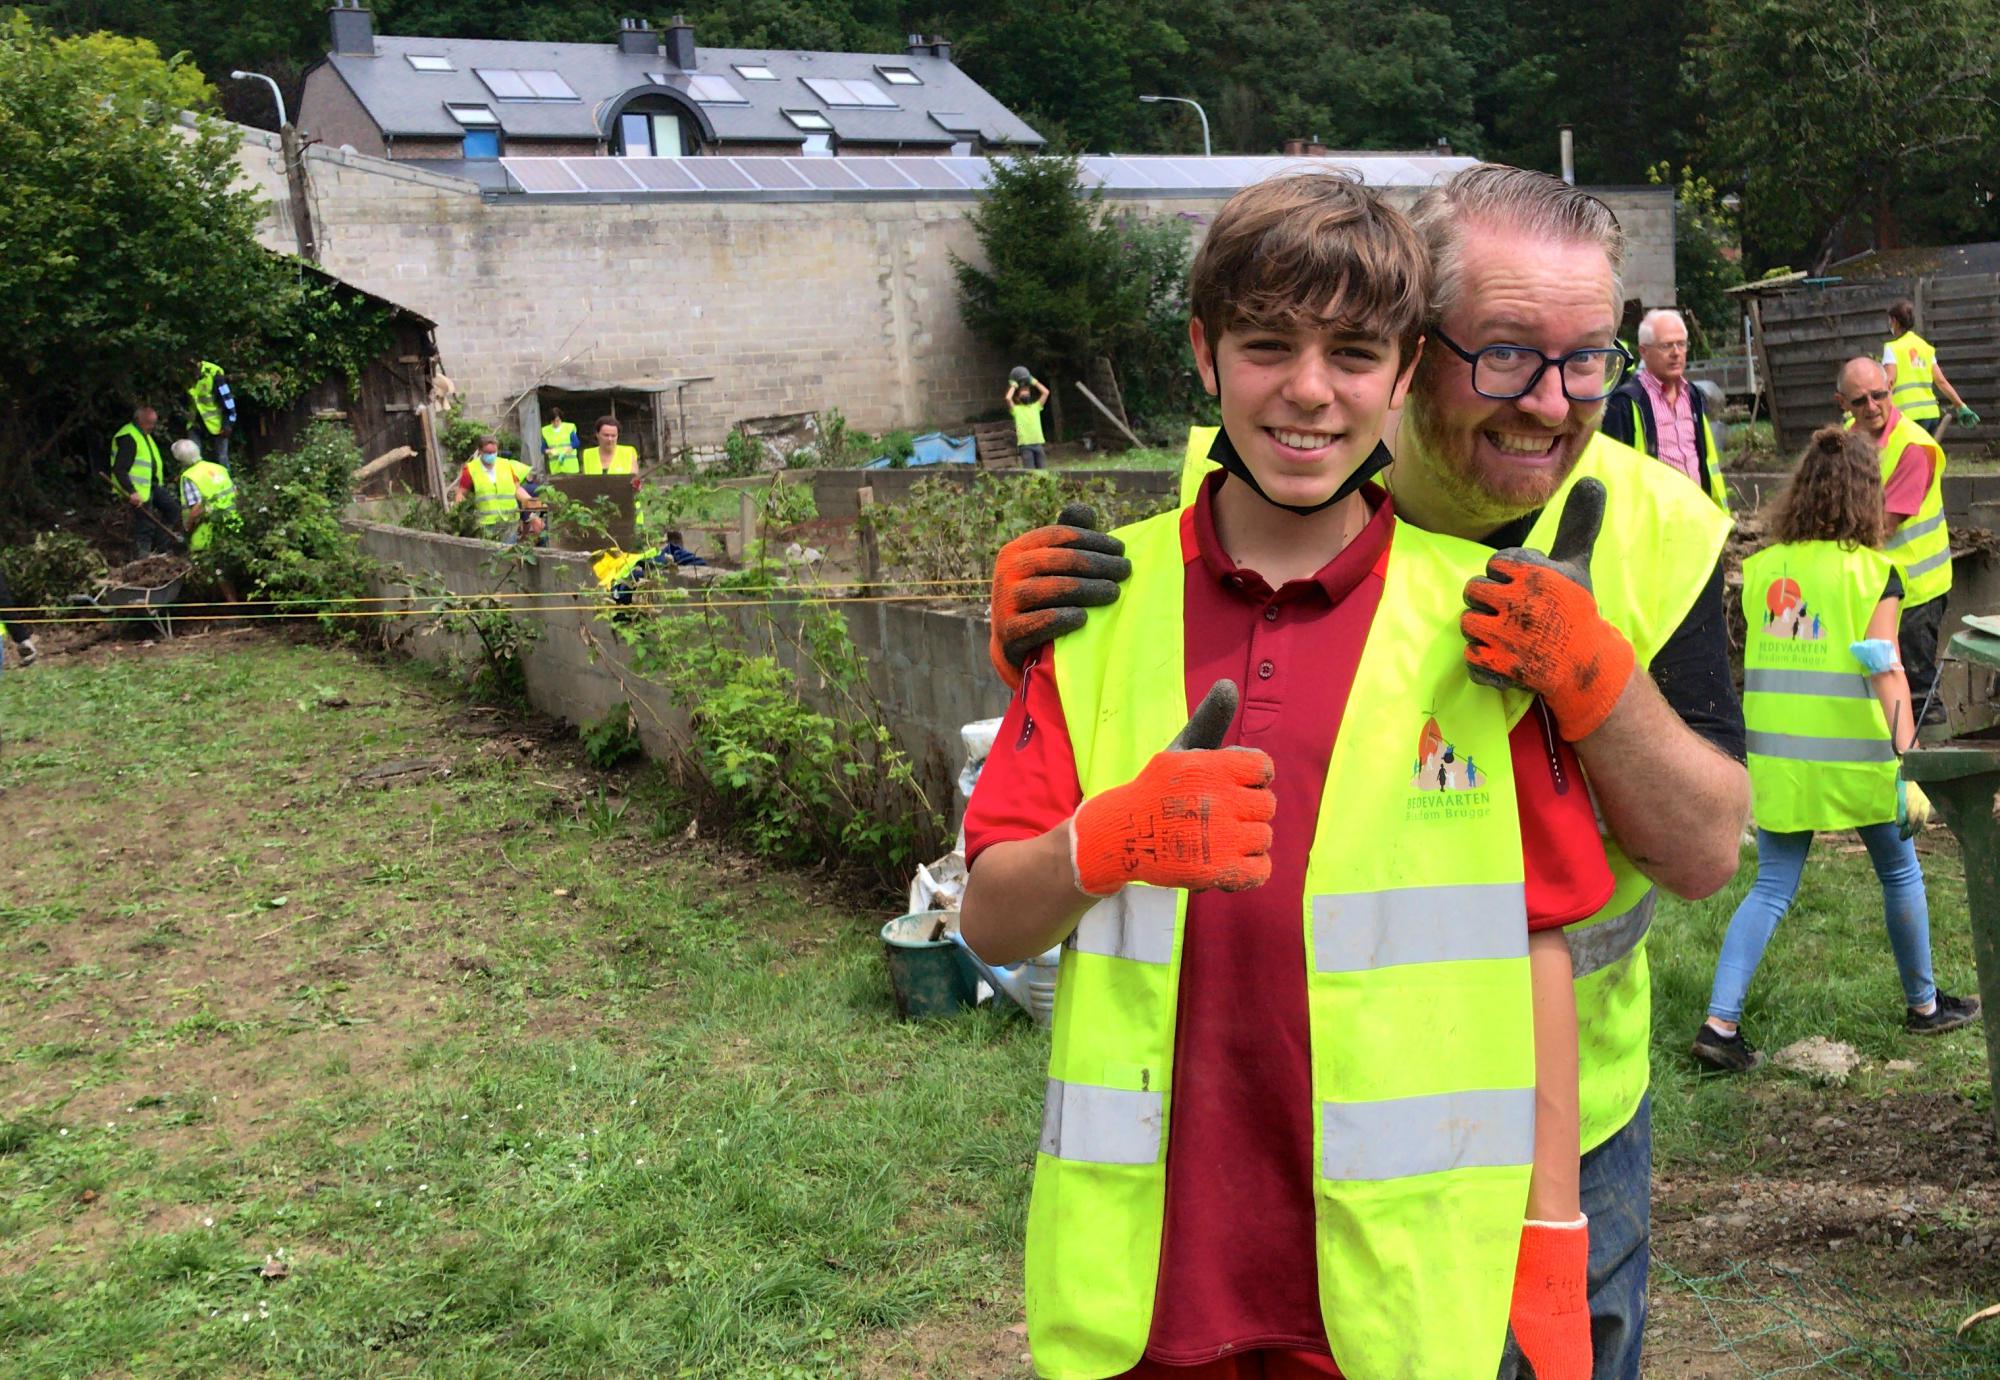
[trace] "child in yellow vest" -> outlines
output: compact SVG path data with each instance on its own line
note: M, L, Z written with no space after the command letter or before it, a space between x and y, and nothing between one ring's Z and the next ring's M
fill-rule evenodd
M989 962L1007 963L1064 944L1027 1247L1027 1328L1038 1374L1058 1380L1495 1375L1510 1323L1540 1380L1579 1380L1590 1371L1586 1230L1577 1204L1576 1033L1569 953L1559 926L1601 907L1611 888L1585 791L1551 788L1529 805L1531 773L1552 773L1537 732L1524 759L1512 746L1526 701L1472 683L1461 614L1489 652L1515 645L1491 607L1466 612L1467 585L1498 607L1549 571L1396 523L1388 496L1367 482L1388 460L1379 442L1421 350L1430 269L1409 222L1368 190L1343 177L1305 176L1260 183L1230 199L1193 265L1191 343L1206 386L1220 398L1227 458L1190 507L1124 529L1133 572L1123 598L1030 664L968 811L963 940ZM1526 855L1527 815L1589 850L1550 870ZM1588 692L1549 707L1570 737L1601 724L1610 702ZM1549 560L1586 560L1594 523L1566 523ZM1575 585L1577 640L1601 622ZM1576 893L1552 902L1547 872L1577 879ZM1608 664L1599 689L1626 679Z
M1005 395L1006 404L1014 422L1021 466L1031 469L1046 468L1046 454L1042 415L1049 393L1048 388L1032 376L1026 366L1017 366L1011 371Z
M1965 1025L1979 1016L1979 1000L1946 994L1932 980L1926 894L1909 829L1898 826L1908 807L1896 763L1917 737L1909 689L1896 647L1902 580L1880 548L1887 535L1875 448L1861 431L1830 427L1816 433L1772 519L1775 543L1744 561L1743 603L1747 620L1744 704L1758 843L1757 878L1732 918L1718 959L1708 1011L1691 1047L1694 1058L1713 1068L1737 1073L1762 1061L1739 1030L1745 996L1774 930L1796 894L1815 831L1855 828L1867 848L1885 898L1885 923L1903 987L1908 1031L1931 1034Z

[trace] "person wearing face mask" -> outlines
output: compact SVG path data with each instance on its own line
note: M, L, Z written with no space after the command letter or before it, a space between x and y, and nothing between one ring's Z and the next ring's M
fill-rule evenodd
M1243 190L1219 212L1192 267L1190 341L1205 386L1219 398L1225 471L1205 479L1188 507L1122 529L1126 596L1030 660L969 806L962 939L987 961L1006 964L1064 942L1027 1247L1027 1328L1037 1374L1070 1379L1493 1375L1511 1328L1545 1380L1588 1375L1587 1228L1577 1207L1573 981L1562 926L1599 910L1613 885L1573 751L1529 720L1530 697L1469 675L1461 618L1470 581L1484 610L1469 615L1501 681L1527 646L1507 616L1519 593L1585 568L1605 493L1593 484L1576 491L1552 557L1491 551L1400 524L1379 485L1383 427L1407 388L1423 342L1428 271L1421 243L1403 215L1348 178L1309 174ZM1580 737L1608 714L1622 684L1617 644L1590 638L1530 654L1596 660L1598 672L1550 707Z
M477 453L463 466L455 486L456 502L473 501L484 537L507 545L519 542L524 516L529 536L538 536L544 528L538 505L525 484L531 473L527 465L500 455L497 437L491 434L480 436Z
M1658 886L1690 899L1713 894L1736 873L1749 800L1743 715L1732 681L1720 559L1731 521L1706 495L1662 464L1598 432L1604 401L1622 379L1624 360L1614 366L1624 237L1609 209L1594 197L1543 173L1489 164L1467 169L1420 196L1411 212L1436 274L1429 337L1410 388L1388 477L1400 522L1500 549L1551 550L1566 500L1586 478L1608 489L1599 559L1590 569L1588 617L1570 592L1579 630L1608 643L1607 627L1628 646L1634 661L1608 715L1585 734L1577 723L1535 716L1551 745L1573 744L1602 817L1616 888L1609 903L1570 931L1581 1042L1582 1206L1591 1220L1589 1278L1595 1380L1639 1380L1649 1256L1651 990L1645 944ZM1044 646L1085 623L1087 610L1119 599L1119 543L1073 519L1022 534L1000 551L993 580L991 660L1010 686ZM1183 474L1183 509L1224 460L1214 428L1192 429ZM1544 659L1520 666L1520 683L1560 698L1575 681L1579 663Z

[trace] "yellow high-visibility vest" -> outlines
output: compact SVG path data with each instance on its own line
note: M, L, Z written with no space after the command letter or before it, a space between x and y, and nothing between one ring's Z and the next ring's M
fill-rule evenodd
M1912 329L1887 343L1886 350L1893 355L1895 371L1892 402L1904 416L1915 422L1933 420L1940 416L1940 408L1934 389L1936 349Z
M1507 733L1528 702L1472 683L1458 626L1464 582L1484 567L1485 549L1398 524L1385 567L1383 592L1330 761L1299 917L1305 939L1316 1177L1313 1198L1322 1320L1336 1361L1351 1380L1491 1376L1503 1345L1533 1144L1534 1059L1522 852ZM1134 884L1092 907L1063 947L1041 1138L1028 1220L1025 1299L1036 1371L1053 1380L1092 1380L1125 1372L1141 1358L1153 1319L1162 1239L1185 892ZM1121 530L1135 572L1120 598L1063 642L1055 674L1085 796L1129 781L1183 726L1183 575L1178 512ZM1388 825L1394 842L1353 824L1360 818Z

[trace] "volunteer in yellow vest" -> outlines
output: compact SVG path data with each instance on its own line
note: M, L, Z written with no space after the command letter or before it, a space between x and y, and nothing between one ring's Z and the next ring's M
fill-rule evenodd
M1937 645L1952 575L1949 528L1944 514L1942 484L1947 459L1939 443L1895 407L1885 370L1872 360L1860 357L1849 360L1838 375L1837 396L1853 427L1871 439L1878 450L1882 501L1893 528L1883 550L1896 565L1904 586L1899 635L1901 656L1921 725L1943 724L1945 715L1933 692L1937 677Z
M520 540L522 519L526 517L529 535L539 535L543 528L538 505L524 483L532 473L527 465L499 454L497 437L490 434L479 437L479 452L463 466L455 488L458 502L473 501L483 532L489 539L512 545Z
M1866 847L1883 890L1886 927L1902 986L1906 1030L1929 1035L1977 1020L1981 1003L1942 992L1933 982L1924 883L1911 837L1907 799L1899 793L1897 757L1916 741L1909 689L1896 655L1895 633L1902 578L1879 548L1886 534L1874 448L1857 432L1829 426L1816 433L1770 520L1774 544L1744 560L1745 707L1757 825L1757 878L1732 917L1717 964L1707 1016L1691 1046L1694 1058L1711 1067L1738 1073L1762 1061L1740 1031L1745 996L1772 935L1796 894L1815 831L1855 829Z
M1657 462L1594 432L1601 408L1568 398L1543 360L1609 344L1622 235L1603 204L1542 174L1488 165L1466 171L1418 199L1413 215L1435 259L1451 268L1437 287L1444 307L1411 387L1389 479L1403 521L1494 545L1547 549L1564 496L1584 476L1604 481L1609 498L1600 550L1620 552L1593 572L1599 607L1630 641L1640 668L1602 728L1576 744L1606 826L1617 892L1586 927L1571 930L1582 1044L1582 1206L1591 1219L1590 1287L1598 1380L1638 1380L1645 1313L1650 1179L1649 1051L1651 991L1643 936L1653 910L1653 884L1688 898L1710 895L1734 876L1749 799L1742 721L1730 667L1720 559L1730 520L1710 499ZM1003 550L995 570L992 657L1003 678L1051 638L1083 622L1084 608L1117 598L1118 544L1101 534L1061 525L1025 534ZM1525 350L1536 382L1521 398L1496 397L1489 360L1515 366ZM1210 433L1199 428L1190 440L1189 473L1207 472Z
M212 545L217 525L233 525L237 522L235 488L229 471L220 464L203 459L198 445L190 439L173 442L172 454L181 465L181 504L183 524L189 535L190 554L203 551Z
M578 454L580 445L577 427L572 423L565 421L560 408L551 408L551 421L541 427L545 472L551 475L562 474L575 474L579 472Z
M237 418L237 403L233 390L220 364L205 360L199 362L195 380L187 390L198 431L209 438L209 446L214 452L217 463L227 467L230 444Z
M139 559L172 547L179 522L174 490L168 483L162 452L155 433L158 417L155 408L141 403L134 411L132 421L119 429L111 440L109 468L130 509L134 557Z
M1728 510L1728 495L1721 468L1721 454L1707 414L1707 400L1701 391L1686 379L1689 334L1680 312L1660 308L1645 314L1637 330L1640 370L1627 379L1608 401L1601 428L1604 434L1653 456L1699 485L1722 510Z
M1033 376L1025 366L1016 366L1010 372L1004 400L1014 423L1021 467L1032 469L1046 469L1046 454L1043 424L1043 410L1049 395L1049 389Z
M1031 669L968 809L963 939L991 961L1011 962L1065 939L1026 1261L1029 1340L1039 1375L1079 1379L1168 1375L1173 1365L1240 1355L1263 1376L1493 1376L1511 1323L1543 1378L1587 1375L1586 1228L1575 1208L1571 972L1559 925L1598 906L1611 888L1583 792L1559 796L1537 727L1509 746L1526 699L1473 684L1460 622L1468 585L1499 611L1524 593L1569 604L1572 631L1546 652L1573 671L1549 709L1581 734L1609 707L1615 675L1585 675L1631 653L1591 608L1578 576L1601 514L1602 489L1582 490L1556 559L1493 560L1473 545L1401 527L1370 478L1388 458L1378 441L1419 347L1426 260L1407 221L1366 189L1339 177L1303 176L1260 183L1234 196L1214 220L1192 270L1193 356L1224 417L1228 473L1209 482L1192 508L1125 529L1132 591ZM1538 775L1537 829L1582 843L1573 892L1524 855L1521 798ZM1512 666L1525 645L1511 617L1474 622L1495 665ZM1238 721L1233 677L1250 687Z
M1885 343L1881 359L1892 390L1892 401L1900 413L1936 438L1943 423L1938 397L1941 392L1954 408L1954 421L1967 428L1979 425L1979 415L1969 407L1941 370L1935 348L1914 330L1915 310L1913 302L1903 298L1890 306L1889 317L1894 337Z

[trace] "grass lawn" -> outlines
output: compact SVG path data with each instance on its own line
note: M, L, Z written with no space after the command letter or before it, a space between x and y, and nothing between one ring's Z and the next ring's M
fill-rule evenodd
M1103 451L1082 453L1061 459L1051 459L1049 468L1067 472L1108 470L1179 470L1183 460L1182 452L1157 448L1135 448L1116 452Z
M874 931L892 911L700 839L652 772L593 772L568 738L468 704L428 672L252 633L148 647L114 642L0 680L0 952L0 1375L1023 1377L1019 1255L1046 1045L1033 1026L983 1015L914 1027L894 1021ZM2000 1295L2000 1216L1979 1033L1907 1039L1866 861L1828 840L1752 994L1747 1027L1768 1048L1812 1032L1852 1041L1870 1062L1845 1089L1821 1089L1785 1073L1698 1080L1684 1058L1722 926L1749 876L1709 903L1663 906L1657 929L1655 1357L1660 1375L2000 1373L2000 1339L1950 1343L1949 1324ZM1972 986L1956 858L1929 856L1939 975L1956 991Z

